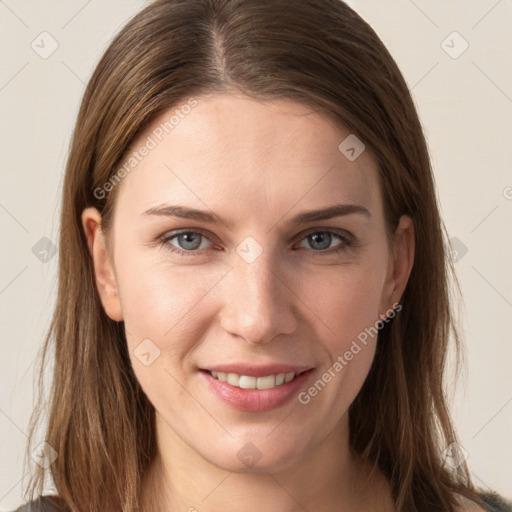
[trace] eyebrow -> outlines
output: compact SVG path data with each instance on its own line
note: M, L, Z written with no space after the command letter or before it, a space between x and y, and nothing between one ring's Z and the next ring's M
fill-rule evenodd
M312 210L301 213L290 219L285 221L285 225L295 224L299 224L330 219L336 217L351 215L355 214L364 216L368 219L372 216L369 210L363 206L358 204L337 204L323 209Z
M337 204L325 208L306 211L299 214L290 219L284 221L286 225L300 224L330 219L332 218L356 214L369 219L371 215L370 211L362 205L356 204ZM141 215L175 217L193 220L211 224L224 224L229 228L230 224L226 219L212 211L200 210L179 205L160 205L147 210Z
M224 224L229 227L229 223L221 216L212 211L200 210L178 205L161 205L147 210L141 215L153 215L160 216L175 217L199 221L201 222L213 224Z

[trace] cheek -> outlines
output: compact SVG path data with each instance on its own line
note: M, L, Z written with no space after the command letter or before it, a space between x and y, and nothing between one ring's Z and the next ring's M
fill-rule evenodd
M348 266L341 266L323 274L320 279L308 276L301 279L298 289L298 294L307 304L318 319L318 323L324 325L324 332L334 345L355 338L366 328L374 325L379 319L379 308L381 303L385 273L385 267L384 263L368 260L365 264L361 263Z
M310 303L314 306L313 310L320 320L315 323L319 326L319 341L324 356L314 381L298 396L298 401L311 418L317 418L322 418L322 428L315 428L315 435L319 439L333 428L344 415L359 392L368 374L374 358L378 336L379 307L380 293L382 289L382 275L379 264L371 266L366 266L338 269L320 290L307 281L303 284L304 293L309 293ZM311 419L312 424L317 420Z
M150 339L155 343L168 361L177 359L181 363L188 352L198 341L201 332L210 319L203 305L204 300L230 269L226 266L221 266L202 269L198 267L170 265L157 258L135 257L123 259L117 266L117 274L119 286L119 293L130 353L145 339Z
M179 413L180 409L176 404L191 404L191 399L186 390L189 376L195 368L192 360L195 349L200 344L209 325L213 320L212 312L208 305L208 296L230 267L202 271L196 267L181 267L166 265L159 262L148 263L148 258L137 261L126 259L120 263L118 271L119 292L123 313L125 330L130 360L136 377L147 396L157 410Z
M320 383L316 386L316 390L311 389L310 398L323 387L323 383L331 389L330 399L324 397L323 406L341 414L350 404L357 394L369 371L374 357L379 330L382 326L379 316L379 309L386 275L387 261L384 253L374 252L356 263L339 267L324 275L321 287L318 280L304 279L301 286L302 297L309 297L308 304L317 318L318 332L325 354L319 374Z

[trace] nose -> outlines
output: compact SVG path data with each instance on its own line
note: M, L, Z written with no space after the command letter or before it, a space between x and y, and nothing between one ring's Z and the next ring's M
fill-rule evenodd
M248 262L237 256L232 270L223 284L223 303L220 315L222 328L230 334L239 337L252 345L258 345L267 344L279 335L290 334L295 331L297 322L293 302L294 295L284 277L282 269L272 256L264 251L255 261Z

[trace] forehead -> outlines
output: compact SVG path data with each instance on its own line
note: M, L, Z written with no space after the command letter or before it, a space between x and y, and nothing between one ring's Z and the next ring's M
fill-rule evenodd
M157 117L134 143L128 153L128 160L137 150L140 156L134 167L122 181L118 199L120 210L142 213L145 209L167 202L222 209L235 209L238 216L258 214L261 219L272 220L295 208L304 209L343 202L360 203L373 210L380 210L380 190L376 163L368 150L352 161L339 148L352 133L307 106L288 100L258 101L250 98L226 94L215 94L195 98L192 102L187 98ZM139 151L145 146L151 149Z

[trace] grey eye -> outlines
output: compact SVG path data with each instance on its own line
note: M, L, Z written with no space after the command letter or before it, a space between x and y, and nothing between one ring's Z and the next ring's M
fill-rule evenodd
M200 233L194 232L185 232L174 235L168 239L171 244L173 240L177 240L177 244L178 248L185 250L192 251L200 248L202 240L205 236Z
M343 241L340 235L335 234L328 231L319 231L321 232L316 232L309 235L303 239L309 241L310 247L316 250L322 250L330 248L334 238L338 238L339 240Z

